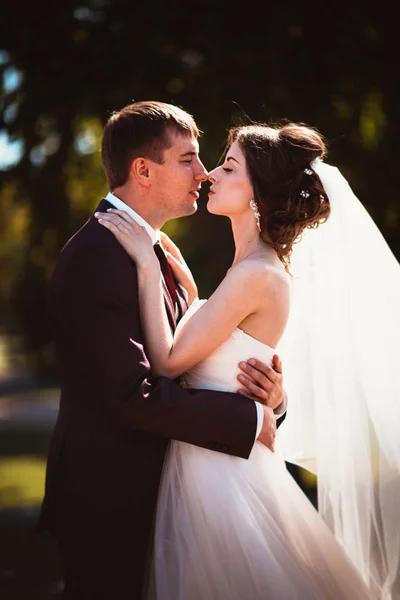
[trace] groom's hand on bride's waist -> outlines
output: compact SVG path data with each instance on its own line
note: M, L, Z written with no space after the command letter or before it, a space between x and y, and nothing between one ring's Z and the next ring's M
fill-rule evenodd
M278 356L274 355L271 367L256 359L252 358L245 362L241 362L239 366L242 372L238 375L238 379L245 389L240 389L239 393L259 402L275 411L275 416L279 416L286 411L286 396L283 389L282 363Z
M282 363L278 356L274 355L271 367L254 358L250 359L246 362L239 363L239 367L243 371L238 375L238 379L246 389L240 389L239 393L252 399L260 404L256 404L257 410L257 426L255 438L273 451L277 424L276 420L286 412L287 402L287 397L283 389Z

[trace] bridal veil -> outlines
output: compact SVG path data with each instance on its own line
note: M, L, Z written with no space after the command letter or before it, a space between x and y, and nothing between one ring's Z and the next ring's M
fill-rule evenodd
M327 222L315 230L308 230L294 248L292 256L293 294L291 313L287 329L277 350L283 361L285 389L290 397L287 418L278 431L276 446L287 461L301 466L317 474L319 511L337 537L376 597L383 600L397 600L400 596L399 554L400 546L400 266L375 224L338 169L318 160L310 165L320 178L331 205L331 214Z

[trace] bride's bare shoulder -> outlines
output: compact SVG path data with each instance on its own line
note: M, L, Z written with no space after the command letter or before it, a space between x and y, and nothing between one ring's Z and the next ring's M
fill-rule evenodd
M279 261L272 260L268 257L262 256L249 257L239 262L230 269L229 276L236 279L249 286L249 290L255 291L279 289L282 291L290 289L290 276L286 271L283 264Z

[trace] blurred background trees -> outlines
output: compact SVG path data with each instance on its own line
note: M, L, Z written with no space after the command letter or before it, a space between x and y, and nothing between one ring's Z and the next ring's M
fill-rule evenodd
M111 112L135 100L155 99L178 104L193 114L204 133L200 143L202 162L211 170L221 157L228 128L249 119L264 121L289 119L317 127L327 137L330 161L341 169L376 222L395 255L400 258L400 205L397 162L400 136L398 24L382 4L360 8L350 3L252 3L193 0L189 3L124 0L38 0L3 2L0 14L0 433L0 593L3 598L59 599L61 587L57 552L49 540L35 540L33 533L43 490L46 449L58 406L57 374L42 318L46 286L61 248L72 234L83 225L107 189L101 165L99 149L103 126ZM201 296L206 298L223 277L231 261L233 247L228 220L207 214L205 183L196 215L168 223L165 229L180 246L197 279ZM299 479L308 496L315 502L315 482L304 472Z
M397 154L400 126L397 94L400 68L396 24L379 8L361 10L336 4L325 6L324 15L313 6L287 2L277 7L266 4L263 17L258 4L228 3L194 0L188 5L158 0L142 4L131 0L65 0L61 3L43 0L28 4L21 0L3 4L0 23L0 69L3 83L0 110L0 280L1 338L29 371L44 381L54 378L52 355L47 346L40 317L46 285L59 252L68 238L83 224L107 190L100 162L99 147L103 125L111 112L134 100L156 99L178 104L193 114L204 133L201 143L201 156L207 168L213 168L222 153L227 129L247 117L257 120L291 119L317 127L328 139L330 161L340 167L379 226L396 256L400 257L399 215L400 209L397 175ZM205 186L197 215L169 223L165 229L179 243L196 276L202 297L208 295L224 275L233 251L228 221L207 214Z

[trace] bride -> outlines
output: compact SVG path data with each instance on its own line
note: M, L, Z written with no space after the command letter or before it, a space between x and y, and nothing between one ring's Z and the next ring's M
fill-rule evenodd
M279 429L275 453L256 441L248 461L174 440L169 447L158 498L149 599L163 600L328 600L398 599L392 586L395 577L398 551L394 534L389 539L396 556L388 560L386 522L377 526L370 511L365 522L363 508L346 497L346 484L354 481L340 479L341 471L332 466L341 451L328 445L329 431L347 420L353 406L341 407L323 432L314 429L322 422L307 379L311 347L325 376L330 374L318 356L319 346L302 346L304 327L300 306L307 315L307 335L319 329L318 316L334 282L325 277L315 313L315 323L309 313L315 279L326 255L310 255L314 236L321 240L335 214L335 188L327 189L326 183L336 170L321 162L327 150L318 131L292 122L283 126L252 125L231 129L224 163L210 173L209 212L230 217L235 243L235 258L224 279L208 300L198 300L196 285L176 246L163 234L163 243L176 277L187 290L191 304L173 336L164 307L159 265L149 236L124 212L113 209L100 216L100 223L110 229L137 265L141 318L154 374L175 378L182 374L184 386L237 391L237 363L252 356L269 363L278 347L289 372L290 402L287 420ZM285 459L310 468L318 460L318 474L328 498L321 517L286 470ZM296 294L297 278L291 272L291 253L296 259L297 242L307 229L314 229L327 221L320 230L307 232L303 245L309 253L301 255L300 294ZM351 519L350 528L362 523L370 530L346 537L346 519ZM385 480L388 512L397 485ZM353 444L358 459L373 460ZM355 477L365 497L371 490ZM328 377L324 385L340 394ZM341 249L330 246L330 255L340 254ZM321 345L321 353L331 341L330 335ZM335 322L330 328L342 332L341 325ZM362 449L365 440L356 432ZM298 387L295 378L303 368ZM326 437L325 445L314 441ZM330 486L330 468L335 482ZM293 409L297 422L289 418ZM373 493L381 491L373 482Z

